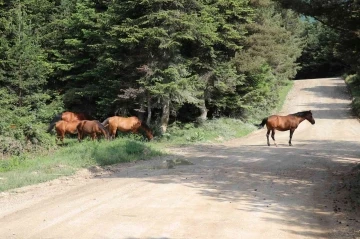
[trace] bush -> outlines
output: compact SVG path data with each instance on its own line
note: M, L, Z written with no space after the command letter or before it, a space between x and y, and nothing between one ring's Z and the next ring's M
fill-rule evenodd
M355 115L358 117L360 116L360 75L356 74L352 75L345 76L345 81L348 85L348 87L351 93L352 97L352 109Z
M3 157L7 157L11 155L20 155L24 150L24 144L20 141L10 137L0 136L0 152L1 152Z

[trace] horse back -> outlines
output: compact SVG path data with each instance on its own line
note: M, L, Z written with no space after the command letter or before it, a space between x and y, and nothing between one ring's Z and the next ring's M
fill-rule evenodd
M75 121L86 120L86 118L84 114L82 113L67 112L63 112L62 115L61 119L68 122Z
M57 122L56 121L55 128L57 132L63 132L76 133L78 124L79 124L79 121L75 121L69 122L62 120L61 120Z
M267 122L266 121L267 128L271 130L274 129L281 131L284 131L297 128L298 124L298 123L295 117L291 115L283 116L275 115L271 115L273 116L269 116Z
M134 116L130 117L126 117L114 116L109 120L109 124L113 127L115 127L120 130L127 131L132 130L141 126L141 122L138 118Z
M88 133L92 133L96 132L97 133L102 132L100 131L106 128L98 121L96 120L82 120L78 127L78 129L82 131L83 132Z

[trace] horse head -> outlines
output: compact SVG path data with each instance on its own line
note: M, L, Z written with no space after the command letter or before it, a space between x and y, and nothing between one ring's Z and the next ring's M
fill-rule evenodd
M309 110L305 115L305 119L307 119L310 123L314 125L315 124L315 120L314 120L311 110Z

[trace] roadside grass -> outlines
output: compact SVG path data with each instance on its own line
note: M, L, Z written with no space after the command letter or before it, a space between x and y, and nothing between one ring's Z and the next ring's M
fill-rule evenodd
M85 140L80 143L74 138L65 138L65 146L55 146L50 150L35 154L22 154L19 156L13 156L8 159L0 160L0 192L9 190L28 185L44 182L64 176L68 176L73 174L81 168L89 168L93 166L102 166L139 160L151 159L152 157L166 154L163 149L173 146L185 144L208 143L215 143L245 136L257 128L252 124L257 119L249 119L247 123L239 119L229 118L220 118L218 119L208 120L200 125L193 123L183 124L176 122L169 126L167 132L160 137L156 136L152 142L145 142L141 135L119 133L118 137L112 141L98 141ZM279 111L285 102L286 96L294 82L290 81L280 88L278 105L273 111ZM259 118L263 115L258 115L254 118Z
M85 140L79 144L75 139L66 139L67 145L58 149L53 152L44 153L43 155L25 155L13 157L9 159L0 161L0 191L5 191L23 186L48 181L63 176L68 176L74 174L77 170L95 165L102 166L124 162L129 162L137 160L143 160L163 154L152 145L124 138L119 138L112 141L93 142L89 140Z
M357 117L360 117L360 76L356 74L352 74L354 75L347 75L343 78L345 78L346 85L347 84L352 96L352 109L354 113Z
M354 75L345 75L344 78L352 97L352 109L355 116L359 118L360 116L360 75L356 74L352 74ZM352 177L346 182L349 189L350 188L351 188L350 193L350 199L352 203L355 208L360 208L360 165L353 167L353 172L351 173Z
M275 107L275 112L280 112L286 100L286 98L288 94L292 88L294 84L294 81L286 81L279 89L279 99L276 109Z
M181 144L198 143L215 142L219 142L235 138L242 137L248 134L256 129L254 125L244 122L238 119L228 118L221 118L205 121L200 127L195 123L180 124L175 122L170 126L165 134L163 134L159 142L161 144Z

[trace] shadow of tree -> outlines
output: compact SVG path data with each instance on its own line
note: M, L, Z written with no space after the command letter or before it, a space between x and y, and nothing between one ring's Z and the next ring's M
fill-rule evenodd
M333 208L333 202L337 197L337 190L341 181L353 166L360 162L359 143L350 141L346 142L340 141L300 141L296 146L292 147L287 146L273 147L253 145L239 146L212 145L190 146L181 149L182 155L174 155L170 157L184 158L195 165L177 166L173 169L162 169L158 170L143 168L144 173L136 176L154 184L181 184L193 189L200 195L214 201L234 203L240 202L242 206L236 209L245 212L265 212L268 217L261 218L269 222L283 225L285 229L287 225L300 226L309 230L283 230L293 234L305 236L311 238L328 238L332 232L327 231L330 225L336 224L336 213L350 213L349 209L344 208L338 209ZM125 177L120 173L115 173L109 177ZM346 196L338 200L349 200ZM360 226L354 221L353 226ZM130 173L127 177L133 177Z
M349 95L348 89L344 83L334 83L334 84L330 86L326 85L316 86L317 87L305 88L301 90L310 92L314 93L317 97L322 97L334 99L343 100L349 100L351 99ZM336 80L340 80L338 79L333 79Z

